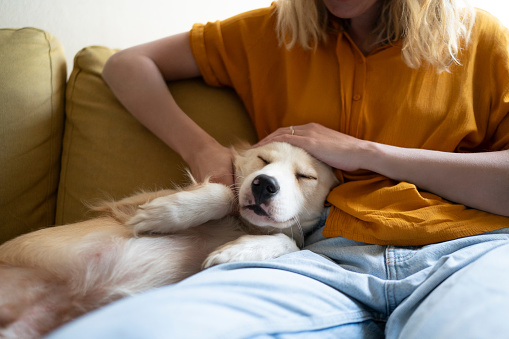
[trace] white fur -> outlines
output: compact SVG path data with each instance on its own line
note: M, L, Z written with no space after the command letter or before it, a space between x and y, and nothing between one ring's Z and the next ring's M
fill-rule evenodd
M275 258L299 250L294 241L282 233L271 235L245 235L220 247L210 254L204 262L202 266L206 268L216 265L229 262L252 261L260 261Z

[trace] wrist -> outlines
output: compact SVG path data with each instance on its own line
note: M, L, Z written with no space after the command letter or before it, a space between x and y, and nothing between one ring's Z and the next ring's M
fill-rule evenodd
M385 148L383 147L387 145L385 145L370 141L362 140L357 145L358 148L356 153L357 155L357 165L358 169L368 170L379 173L382 166L383 158L384 160Z
M372 142L369 148L368 163L368 170L375 172L392 179L397 180L408 180L409 169L415 167L416 161L419 161L419 156L415 153L415 149L401 147L378 143Z
M212 154L217 154L218 151L222 151L226 148L223 146L213 138L207 135L206 137L202 138L196 139L192 142L185 142L182 153L180 153L183 159L186 163L191 164L195 163L199 159L205 156Z

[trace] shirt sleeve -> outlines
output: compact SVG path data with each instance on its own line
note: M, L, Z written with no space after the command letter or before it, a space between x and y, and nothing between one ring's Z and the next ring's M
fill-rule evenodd
M225 65L223 59L225 52L224 47L221 42L220 26L220 22L213 22L215 23L201 24L195 24L190 33L190 40L192 51L203 78L206 83L212 86L231 86L231 82Z
M206 83L213 86L228 86L242 92L248 84L247 82L250 76L250 63L254 60L259 64L259 47L263 45L274 45L275 34L263 34L270 30L274 30L274 18L272 14L276 7L275 3L271 7L259 9L247 12L222 21L210 22L206 24L195 24L190 33L190 45L195 59Z

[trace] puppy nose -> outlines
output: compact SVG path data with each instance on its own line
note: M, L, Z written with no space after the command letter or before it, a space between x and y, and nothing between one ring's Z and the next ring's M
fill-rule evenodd
M271 198L279 192L280 187L276 179L267 175L262 174L254 178L252 182L251 188L257 204L260 204Z

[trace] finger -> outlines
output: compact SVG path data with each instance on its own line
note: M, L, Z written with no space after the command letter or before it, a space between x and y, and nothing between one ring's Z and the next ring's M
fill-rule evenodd
M265 139L256 146L259 147L265 145L272 142L283 142L291 144L291 145L305 149L307 148L307 141L309 141L309 139L304 136L286 134L284 135L280 135L270 139Z
M212 175L209 179L210 182L215 183L222 184L229 187L233 187L234 184L233 177L231 174L224 174L220 175L218 174L216 175Z
M271 142L273 142L285 140L281 138L286 138L286 136L295 136L296 130L297 129L293 126L289 126L291 127L280 128L267 136L254 145L253 146L253 147L257 147L262 146Z

